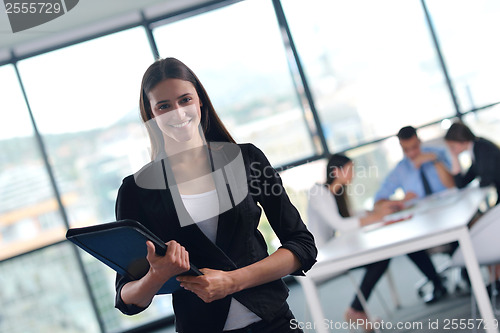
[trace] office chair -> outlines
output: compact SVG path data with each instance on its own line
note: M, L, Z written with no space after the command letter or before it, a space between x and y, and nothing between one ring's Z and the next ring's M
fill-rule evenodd
M500 239L498 238L500 234L500 204L485 212L470 229L470 235L475 255L480 266L493 266L500 264ZM464 254L459 246L451 257L448 269L453 268L465 268ZM471 289L471 309L474 320L477 318L476 301ZM495 283L491 283L493 288L492 297L492 305L495 315L499 315L499 311L496 307L496 294L494 289ZM491 276L495 277L494 269ZM476 332L476 327L474 327L474 332ZM492 280L494 282L494 277Z

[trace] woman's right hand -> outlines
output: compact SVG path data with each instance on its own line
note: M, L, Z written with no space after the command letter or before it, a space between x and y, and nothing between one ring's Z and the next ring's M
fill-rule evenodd
M146 242L147 250L147 259L150 265L148 273L140 279L126 283L121 290L121 298L125 304L133 304L142 308L147 308L158 291L166 281L175 276L190 269L189 259L189 255L185 248L173 240L166 243L167 249L165 256L156 256L154 244L149 241Z
M165 282L172 277L187 271L190 269L189 255L187 251L184 247L174 240L172 240L166 243L167 247L166 255L160 256L155 253L155 248L153 243L149 241L146 242L147 248L147 259L150 265L149 274L156 279L161 280Z
M380 202L374 206L374 211L376 211L383 215L383 216L391 214L399 211L403 209L404 209L405 205L404 201L400 200L385 200Z
M378 222L382 220L385 216L396 212L400 210L404 207L404 203L401 201L397 201L385 200L377 203L372 211L367 212L367 215L361 219L361 225L363 226Z

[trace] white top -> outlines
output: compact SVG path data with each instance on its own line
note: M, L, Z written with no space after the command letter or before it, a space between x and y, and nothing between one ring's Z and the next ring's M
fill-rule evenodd
M334 236L336 231L340 231L342 232L359 229L361 225L359 216L346 217L342 217L339 212L336 200L334 196L325 185L316 184L308 191L308 206L307 210L308 222L308 228L314 236L317 246L320 247Z
M216 189L204 193L187 195L181 194L180 196L187 211L193 220L211 241L215 243L216 239L219 208L219 203Z
M191 195L185 195L181 194L182 201L186 209L197 225L206 236L215 244L218 224L219 202L216 190L213 190L208 192ZM245 327L253 323L261 320L261 318L259 317L242 304L232 297L228 314L224 328L224 331L237 329Z

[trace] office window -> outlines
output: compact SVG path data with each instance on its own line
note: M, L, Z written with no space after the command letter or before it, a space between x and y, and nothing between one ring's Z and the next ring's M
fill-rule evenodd
M487 109L468 114L464 116L463 120L466 125L470 127L470 128L476 136L483 137L495 143L500 146L500 105L496 105Z
M500 67L498 63L500 58L500 43L498 43L498 33L500 29L500 2L496 0L479 0L475 1L459 0L427 0L427 5L435 26L441 49L447 65L462 112L479 107L499 102L500 96L498 88L500 84Z
M33 332L72 333L96 333L100 332L95 315L91 307L89 296L69 243L62 243L0 262L0 305L2 309L0 324L0 332L18 333Z
M172 56L178 58L191 68L198 76L207 90L217 111L237 142L251 142L263 150L274 165L279 165L315 154L310 136L307 129L303 113L288 68L285 51L271 1L263 0L245 1L153 29L161 57Z
M455 113L419 0L407 1L389 0L381 1L359 0L352 1L318 0L307 1L293 0L282 0L283 6L303 65L305 69L328 143L330 151L335 152L378 138L394 134L404 125L418 126Z
M40 154L38 145L35 138L27 107L24 99L13 66L0 66L0 89L2 96L0 100L0 161L0 260L25 252L50 243L64 235L65 229L59 209L47 171Z
M71 225L78 226L109 222L114 219L114 206L117 190L125 176L134 172L149 160L147 149L149 142L139 116L138 103L142 74L153 60L143 28L136 28L30 58L19 63L19 68L36 122L46 144L49 157L55 172Z

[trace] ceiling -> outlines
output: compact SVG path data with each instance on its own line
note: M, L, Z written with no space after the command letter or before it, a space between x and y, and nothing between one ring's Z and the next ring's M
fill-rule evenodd
M215 1L206 0L80 0L74 8L63 15L39 26L15 33L12 32L5 8L0 7L0 61L10 58L11 52L20 57L67 42L103 31L138 22L141 20L141 10L148 19L175 12L203 4L208 4Z

